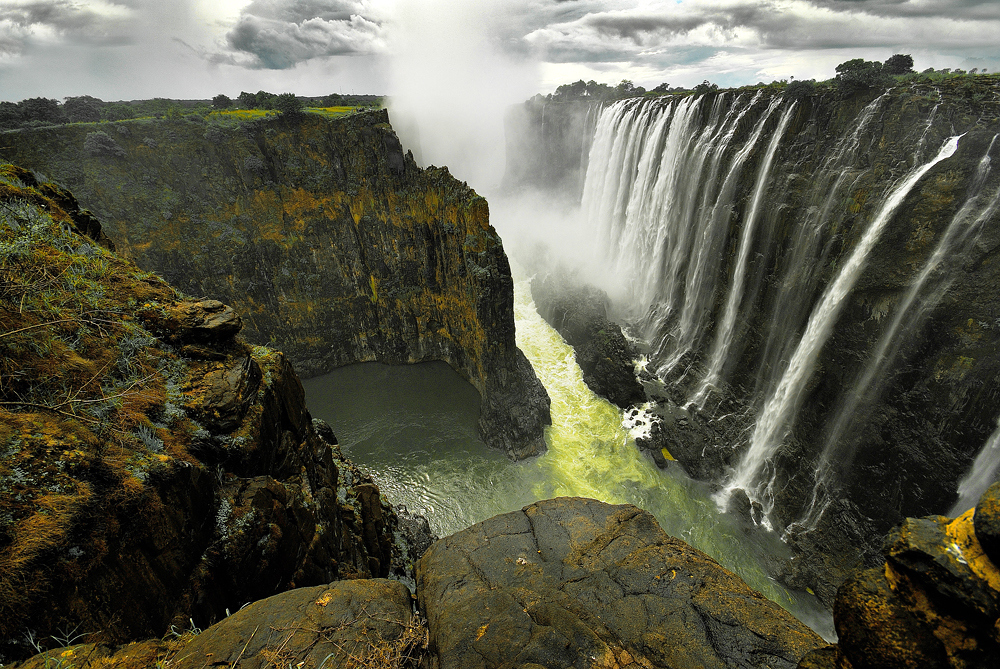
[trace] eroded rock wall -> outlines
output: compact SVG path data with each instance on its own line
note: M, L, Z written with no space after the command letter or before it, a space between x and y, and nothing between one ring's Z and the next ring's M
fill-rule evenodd
M311 376L348 363L374 360L394 364L444 359L477 388L483 399L480 427L486 443L516 458L543 452L542 428L549 423L548 397L514 340L513 284L501 241L489 222L488 203L442 168L419 169L393 133L385 111L332 120L313 115L248 122L230 128L205 123L203 119L134 121L102 126L124 150L124 157L86 155L84 138L97 127L87 124L6 134L2 156L67 184L101 219L123 253L191 295L213 295L242 314L246 340L281 349L303 375Z

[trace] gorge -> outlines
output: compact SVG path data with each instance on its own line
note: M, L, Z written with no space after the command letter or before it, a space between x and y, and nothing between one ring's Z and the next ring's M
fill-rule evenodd
M626 415L652 429L637 438L623 429L621 412L596 398L551 394L553 425L545 432L549 454L517 465L518 473L568 466L533 478L535 497L581 493L616 503L663 504L660 522L667 531L702 545L733 542L733 554L759 540L767 573L743 576L764 590L773 576L795 589L812 590L829 607L837 586L854 568L880 564L880 537L906 516L946 512L954 505L975 504L995 465L997 349L997 200L1000 178L991 165L999 125L992 77L969 92L950 82L841 99L827 90L794 101L775 89L629 99L602 107L586 104L522 108L523 135L509 142L532 150L509 157L507 189L517 191L519 179L550 186L551 201L570 202L564 248L536 249L524 231L557 214L519 210L513 197L492 207L442 169L420 170L397 142L383 111L330 122L308 116L220 129L190 120L112 124L125 157L90 155L83 150L88 125L5 133L1 156L73 187L83 205L95 211L121 250L195 295L220 297L244 314L246 338L278 347L309 377L349 362L443 360L474 386L483 403L477 428L486 443L513 458L540 454L550 401L527 361L550 383L522 335L539 323L529 294L548 274L596 285L599 305L641 353L640 374L648 399ZM553 365L582 386L571 350L549 329ZM592 414L614 435L606 441L572 430ZM517 279L504 257L500 235L535 279ZM661 453L662 472L634 448ZM294 438L316 445L316 436L303 426ZM502 503L521 507L535 499L510 497ZM695 529L694 523L711 515L717 524ZM673 460L703 483L685 478Z

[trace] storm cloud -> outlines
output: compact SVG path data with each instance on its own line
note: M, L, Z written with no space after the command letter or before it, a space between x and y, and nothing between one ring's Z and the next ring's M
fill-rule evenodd
M287 69L309 60L341 55L380 53L386 48L382 23L373 17L372 9L367 3L336 0L311 0L290 3L277 0L256 0L244 9L235 26L226 36L228 47L245 58L229 61L252 68Z
M0 54L16 55L22 53L33 39L70 41L76 43L111 46L131 43L133 37L133 12L121 3L103 2L80 3L69 0L5 0L0 6Z
M579 78L615 83L624 77L646 86L669 80L674 85L692 85L706 78L728 86L789 77L832 78L836 64L852 58L883 59L894 53L912 53L918 68L1000 68L1000 2L993 0L503 0L268 0L0 0L0 94L15 99L32 95L44 84L68 94L121 88L124 80L145 91L165 81L216 91L231 82L233 88L326 88L327 77L348 90L371 87L370 92L381 92L392 77L389 63L405 50L418 25L447 24L454 27L437 38L440 45L475 38L498 57L537 64L541 84L546 90ZM454 18L475 14L474 25L455 26ZM47 77L37 78L38 68L50 68Z

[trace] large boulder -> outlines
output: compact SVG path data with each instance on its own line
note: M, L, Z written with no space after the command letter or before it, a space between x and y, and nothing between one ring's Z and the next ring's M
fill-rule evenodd
M617 506L580 498L562 498L534 503L517 512L497 516L435 543L419 562L417 571L419 603L428 620L431 651L437 655L441 669L491 667L794 667L804 654L824 644L816 634L706 555L663 532L650 514L630 505Z
M839 638L838 647L811 654L799 667L852 667L856 669L936 668L961 669L977 667L995 667L1000 656L1000 571L977 537L980 509L986 516L997 506L1000 486L994 485L985 492L976 508L954 519L937 516L907 520L890 533L883 550L886 560L885 566L860 572L848 579L838 591L833 613Z
M117 669L144 669L167 666L177 669L200 669L217 666L263 669L272 667L329 668L356 666L414 667L425 648L426 630L412 611L411 594L401 582L381 579L361 579L292 590L253 603L203 631L190 629L161 640L149 640L117 648L95 644L81 644L49 650L26 660L17 669L83 669L87 667L113 667Z

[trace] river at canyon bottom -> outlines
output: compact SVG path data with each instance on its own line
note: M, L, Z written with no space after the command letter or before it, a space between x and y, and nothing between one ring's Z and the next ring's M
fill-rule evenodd
M352 365L303 382L310 412L330 423L346 456L374 478L389 501L426 516L433 532L443 537L500 513L511 512L538 500L561 496L589 497L613 504L631 503L652 513L666 532L705 552L829 640L836 638L831 616L811 594L787 589L769 577L763 565L788 558L789 551L774 533L748 530L736 519L719 511L708 486L691 479L677 466L662 471L636 448L634 440L623 424L623 411L595 395L584 383L571 347L539 316L531 299L529 280L521 278L515 282L516 343L525 354L551 397L552 426L546 429L547 453L516 464L478 439L477 424L480 400L477 391L444 362L392 367L375 363Z

